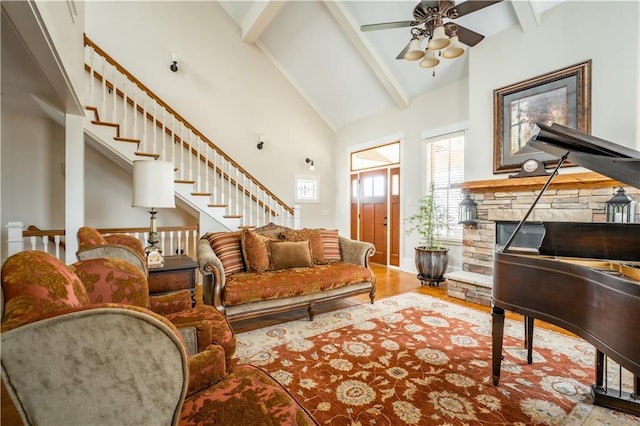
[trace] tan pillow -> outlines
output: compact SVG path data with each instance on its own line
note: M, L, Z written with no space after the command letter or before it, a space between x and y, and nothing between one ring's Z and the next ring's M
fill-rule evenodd
M258 234L251 230L245 229L241 233L241 241L242 251L247 271L261 273L269 269L270 264L269 255L268 243L274 239L272 238Z
M271 259L271 266L273 270L301 267L309 267L312 265L309 242L308 240L296 242L284 241L273 241L270 243Z
M305 228L300 230L294 230L286 231L281 233L282 237L287 241L303 241L308 240L310 244L311 255L313 263L318 264L324 264L328 263L325 257L323 248L321 235L319 230Z

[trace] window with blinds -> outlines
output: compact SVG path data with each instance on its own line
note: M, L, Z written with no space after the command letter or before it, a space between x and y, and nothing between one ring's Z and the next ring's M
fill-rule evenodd
M453 184L462 183L464 179L464 132L459 132L431 138L425 140L426 162L426 189L433 187L438 204L446 208L449 216L447 229L445 237L462 238L462 225L458 224L458 213L459 205L463 198L461 190L457 188L452 188Z

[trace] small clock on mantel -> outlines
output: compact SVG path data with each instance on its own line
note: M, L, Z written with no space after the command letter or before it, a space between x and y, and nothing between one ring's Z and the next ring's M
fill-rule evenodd
M536 159L531 158L524 161L521 166L521 170L517 174L508 176L511 178L530 177L539 176L549 176L551 173L546 170L543 162Z

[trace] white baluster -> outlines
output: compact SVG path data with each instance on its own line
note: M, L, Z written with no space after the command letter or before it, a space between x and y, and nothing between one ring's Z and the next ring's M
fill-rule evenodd
M154 100L153 105L153 114L152 121L153 143L153 147L152 152L161 154L161 152L157 150L157 104Z
M137 103L137 97L138 93L137 88L134 84L133 88L134 92L133 97L133 109L132 111L134 123L133 121L133 133L132 131L133 136L132 137L136 139L140 139L138 132L138 127L137 122L138 124Z
M214 204L218 204L218 196L219 192L217 186L217 165L216 167L217 161L216 163L217 157L217 152L214 148L213 150L212 161L213 165L212 170L213 178L212 176L213 198L213 202Z
M181 174L180 172L181 179L185 179L184 170L184 123L180 122L180 142L179 146L180 150L180 168Z
M148 95L142 90L141 94L143 98L141 124L143 132L142 143L141 145L144 147L143 151L150 152L148 139L147 136L147 130L148 126L146 116L147 118L147 103Z
M56 235L54 236L55 248L55 253L56 258L61 259L60 249L61 237L60 235Z
M124 79L123 88L123 122L123 129L126 129L127 135L129 135L128 128L128 108L129 110L128 101L128 81Z
M116 78L116 70L114 66L113 68L113 72L112 91L112 100L113 104L112 109L112 120L113 124L118 122L116 113L117 113L116 107L117 103L116 95L117 93Z
M107 59L103 58L102 63L102 70L101 76L102 74L101 88L102 86L101 95L101 106L100 110L103 115L106 115L106 76L105 72L106 66L106 60Z
M209 160L209 149L210 147L206 141L203 141L205 153L204 151L204 172L205 192L209 194L209 164L208 166Z

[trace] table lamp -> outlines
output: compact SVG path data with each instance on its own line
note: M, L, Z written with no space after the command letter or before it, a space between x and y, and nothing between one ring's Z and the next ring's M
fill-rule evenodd
M162 251L158 245L159 239L156 224L156 208L175 208L174 189L174 167L171 162L155 160L137 160L133 162L133 195L132 206L150 208L150 229L148 239L148 244L145 250L147 258L148 265L163 264Z

